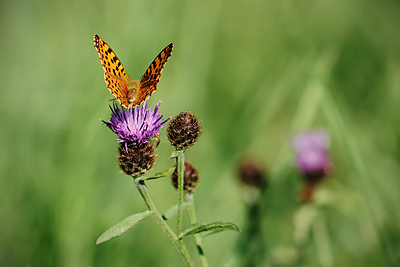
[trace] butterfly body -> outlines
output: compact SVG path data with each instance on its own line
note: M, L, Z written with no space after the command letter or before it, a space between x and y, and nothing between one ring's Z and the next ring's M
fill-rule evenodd
M129 82L128 87L127 95L126 96L129 103L133 104L137 98L138 94L138 90L140 89L140 84L139 80L134 79Z
M111 94L115 96L122 106L129 108L139 105L147 99L156 89L156 87L159 82L163 68L165 64L171 55L173 47L172 43L163 49L150 65L142 77L140 81L135 79L130 79L122 64L116 55L107 43L97 35L94 35L94 45L99 55L104 71L104 79Z

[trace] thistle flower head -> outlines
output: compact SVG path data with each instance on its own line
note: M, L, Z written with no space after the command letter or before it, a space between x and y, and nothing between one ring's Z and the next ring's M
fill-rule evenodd
M194 145L200 136L201 132L201 123L193 113L187 112L182 112L177 115L173 117L168 126L167 131L167 136L172 145L178 149L186 149Z
M154 135L157 134L164 125L170 118L162 120L163 115L158 113L161 102L160 100L154 110L148 108L148 99L145 104L145 105L127 109L120 109L118 105L114 102L113 107L110 106L112 113L110 120L106 121L102 120L113 132L117 134L119 138L116 140L120 143L125 144L126 151L128 151L127 143L131 143L136 146L139 146L149 142Z
M328 151L328 148L330 143L330 139L327 133L321 130L317 131L304 132L297 135L292 139L292 145L297 155L296 158L296 164L298 169L304 173L313 173L322 172L327 173L331 167L331 163Z
M308 202L312 200L315 188L319 184L328 176L332 168L332 163L330 159L328 150L330 142L330 137L325 131L310 131L308 132L304 132L297 135L292 139L292 146L296 153L296 164L298 169L303 175L305 183L301 197L302 201Z
M138 145L134 145L131 143L126 143L126 147L121 143L119 149L119 154L117 157L119 161L118 163L121 169L125 174L130 175L134 177L138 177L148 172L154 165L156 157L155 150L155 146L150 142L144 144Z
M148 101L146 101L145 105L127 109L120 108L116 103L110 108L112 112L111 117L109 121L103 121L112 131L118 135L118 144L120 142L118 160L119 158L119 165L123 172L132 176L137 177L149 171L153 166L156 158L155 149L156 146L149 142L153 136L157 136L160 130L169 119L162 121L163 115L158 113L158 111L161 101L157 104L155 109L148 108Z

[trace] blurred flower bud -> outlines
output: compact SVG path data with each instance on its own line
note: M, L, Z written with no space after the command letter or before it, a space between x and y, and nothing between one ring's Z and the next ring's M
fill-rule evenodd
M262 189L266 186L267 180L266 182L265 172L263 168L262 168L260 164L253 160L248 159L243 161L242 161L239 166L238 172L240 180L243 184L255 187Z
M184 166L184 186L183 190L185 194L193 192L195 190L199 183L199 176L197 170L194 166L189 163L185 161ZM172 182L173 186L177 189L178 189L178 184L177 169L175 165L175 171L171 174Z

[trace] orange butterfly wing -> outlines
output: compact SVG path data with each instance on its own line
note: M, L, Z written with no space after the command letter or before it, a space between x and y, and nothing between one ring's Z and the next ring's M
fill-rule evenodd
M173 47L173 43L171 43L161 51L157 57L153 61L150 65L141 79L137 97L132 105L135 106L140 104L148 98L156 89L156 87L160 80L162 70L167 61L171 57Z
M108 89L110 90L111 94L115 96L122 106L128 108L130 103L127 98L128 86L130 79L122 64L116 55L107 43L95 33L94 38L94 45L99 55L104 71L104 78Z

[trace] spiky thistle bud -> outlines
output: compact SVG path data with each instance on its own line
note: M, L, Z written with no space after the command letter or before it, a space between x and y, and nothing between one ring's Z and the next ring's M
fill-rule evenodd
M119 155L117 156L119 160L119 165L123 172L134 177L138 177L146 173L153 167L155 160L156 156L155 151L155 146L150 142L139 145L135 145L132 143L128 143L126 148L124 145L120 144L119 149Z
M195 115L189 112L182 112L172 118L167 128L167 136L169 140L174 147L178 149L186 149L194 145L200 136L201 132L201 124Z
M193 192L198 185L199 183L199 176L197 170L194 166L189 163L185 161L184 166L184 185L183 187L184 193L189 193ZM178 182L177 169L175 165L175 171L171 174L172 182L173 186L177 189L178 189Z

